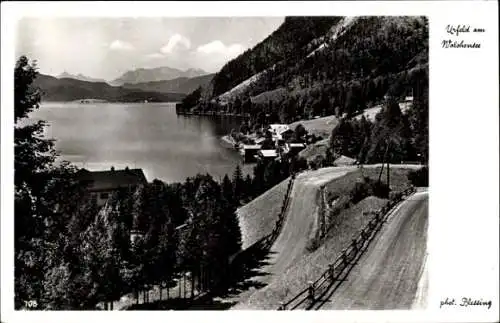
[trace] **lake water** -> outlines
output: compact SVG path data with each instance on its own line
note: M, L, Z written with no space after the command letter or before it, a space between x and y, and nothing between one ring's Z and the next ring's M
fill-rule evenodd
M183 181L186 177L208 172L217 180L226 174L232 174L237 164L243 161L236 150L229 148L220 138L239 126L239 120L234 118L194 116L176 116L174 103L150 103L146 104L128 103L117 104L103 103L88 104L72 103L43 103L39 109L31 114L31 118L46 120L50 124L45 133L47 137L56 139L56 147L63 159L90 170L106 170L113 166L118 170L126 167L143 169L149 182L156 178L168 182ZM248 173L252 167L246 164L244 171Z

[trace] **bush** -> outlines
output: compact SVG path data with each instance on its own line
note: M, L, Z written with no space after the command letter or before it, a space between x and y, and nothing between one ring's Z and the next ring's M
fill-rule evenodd
M370 195L371 187L369 182L363 181L361 182L356 182L354 188L351 190L350 195L351 200L353 203L357 203L366 197Z
M389 187L384 183L376 181L372 181L369 177L364 177L362 181L358 181L350 192L350 196L352 203L357 203L366 197L372 195L381 198L389 198Z
M385 183L376 181L372 183L372 194L377 197L382 198L388 198L389 196L389 190L390 192L388 185Z
M415 186L420 187L428 187L428 167L426 166L418 170L409 172L408 177L409 181Z

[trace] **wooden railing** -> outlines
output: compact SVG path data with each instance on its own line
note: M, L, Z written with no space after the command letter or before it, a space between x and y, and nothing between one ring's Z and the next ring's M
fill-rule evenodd
M342 280L341 277L352 262L360 255L362 250L366 249L378 230L389 214L393 207L415 191L414 187L410 187L404 191L395 195L386 205L379 210L373 213L374 215L363 229L354 237L349 245L343 249L335 261L329 265L327 270L315 281L311 281L307 287L301 291L291 299L286 302L281 303L278 310L298 309L300 307L304 309L311 309L317 302L330 288L334 283Z
M290 201L291 197L291 193L296 175L296 173L293 173L290 178L280 212L276 221L273 229L271 233L265 236L247 248L231 256L229 262L234 263L242 260L248 255L252 254L253 251L257 249L264 250L269 250L279 235L281 231L285 218L286 214Z

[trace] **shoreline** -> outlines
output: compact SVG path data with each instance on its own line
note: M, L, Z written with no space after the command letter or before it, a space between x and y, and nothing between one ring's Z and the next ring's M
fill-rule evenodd
M230 145L230 149L231 148L235 149L235 146L236 142L229 136L231 135L224 135L221 137L221 141L225 144Z

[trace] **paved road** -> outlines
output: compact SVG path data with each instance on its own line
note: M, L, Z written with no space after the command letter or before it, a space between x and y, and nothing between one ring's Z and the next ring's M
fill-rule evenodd
M421 191L411 196L392 212L383 228L345 280L326 302L319 305L320 309L335 309L340 310L349 309L358 310L403 309L420 308L425 306L427 291L427 275L426 268L428 213L428 195L426 191Z

